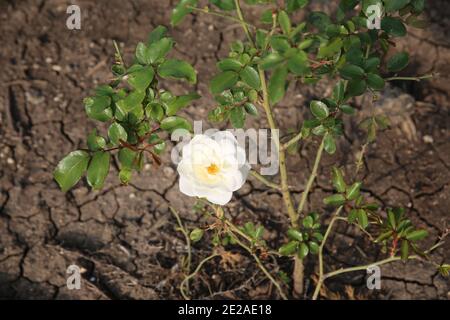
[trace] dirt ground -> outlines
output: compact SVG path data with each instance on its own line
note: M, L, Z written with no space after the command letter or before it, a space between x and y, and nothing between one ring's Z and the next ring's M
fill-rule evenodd
M186 246L168 209L169 204L177 208L188 226L192 227L200 217L192 209L194 201L179 192L176 170L167 153L160 169L148 168L128 186L121 186L115 174L110 174L103 192L91 192L84 181L66 195L61 192L52 178L52 171L63 155L83 145L84 138L94 125L85 115L81 100L97 85L110 77L109 66L113 60L113 39L122 44L127 58L131 57L134 47L156 25L169 23L169 10L176 1L154 0L107 0L95 1L31 0L15 1L0 1L0 241L0 298L45 299L181 299L178 287L183 278L180 266L181 257L186 254ZM366 115L381 112L391 115L392 125L368 150L361 175L364 180L364 193L386 206L404 206L414 223L431 231L428 246L447 228L449 222L450 190L449 90L450 86L450 6L446 0L429 1L427 12L432 24L427 31L414 30L398 47L410 50L413 62L403 74L410 75L439 72L439 76L429 82L396 84L387 88L376 105L372 105L367 97L354 102L360 110L357 117L346 120L346 134L339 142L337 157L325 156L308 205L309 209L320 210L326 222L330 213L322 204L321 199L332 191L329 181L330 168L336 161L352 173L355 156L364 141L364 134L356 125ZM398 263L382 267L382 291L366 289L364 272L350 274L326 281L328 298L363 299L450 299L449 280L441 277L431 265L420 262ZM192 120L204 119L213 104L207 88L208 81L214 73L217 59L226 55L231 38L243 36L239 27L209 16L194 15L170 32L177 42L176 55L190 61L199 72L197 90L205 97L184 112ZM226 266L215 260L208 264L192 284L191 293L194 298L268 299L280 297L246 254L234 248L237 259L234 265ZM266 190L261 184L250 179L229 204L227 214L241 221L248 219L262 223L268 231L264 238L272 245L279 245L287 220L279 193ZM371 262L382 255L354 228L340 225L326 248L326 264L329 269ZM276 112L282 130L294 129L307 113L307 102L331 90L324 84L315 88L293 87ZM297 198L303 189L318 142L314 141L302 144L299 154L288 159L288 168ZM65 27L66 10L68 3L81 5L83 29L72 32ZM68 290L66 286L66 269L73 263L85 268L81 290ZM281 270L289 274L293 266L289 258L265 262L273 274ZM211 251L207 240L194 245L194 265ZM449 243L432 254L435 262L450 261ZM170 89L185 93L189 88L186 84L170 82ZM312 274L316 265L316 259L307 259L307 273ZM266 127L264 120L252 120L247 125ZM315 284L308 279L305 284L309 295ZM255 12L245 11L253 17Z

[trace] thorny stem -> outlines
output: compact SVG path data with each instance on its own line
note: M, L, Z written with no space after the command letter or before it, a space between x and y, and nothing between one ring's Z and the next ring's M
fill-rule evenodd
M323 138L317 152L315 160L311 174L307 182L306 188L302 194L302 196L298 207L297 214L301 215L303 210L306 203L307 198L313 183L317 175L318 168L322 155L324 147L324 138Z
M179 226L179 229L182 233L184 235L187 247L188 254L185 269L186 274L189 274L190 272L191 267L192 255L191 243L188 231L187 231L182 222L178 213L173 207L169 207L170 210L175 217ZM189 292L189 282L187 279L186 283L186 287L188 294Z
M197 275L197 274L201 269L204 264L210 260L220 255L216 253L214 253L212 254L201 261L198 265L194 272L187 276L182 282L180 286L180 291L182 295L185 300L190 300L189 296L186 293L184 288L185 288L186 283L192 278Z

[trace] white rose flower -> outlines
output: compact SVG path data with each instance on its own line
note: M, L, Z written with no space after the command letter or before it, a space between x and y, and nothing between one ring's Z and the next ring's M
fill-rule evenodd
M246 157L245 150L239 146L237 141L233 134L227 131L220 131L210 136L201 134L197 135L186 145L182 148L182 158L177 168L180 178L179 184L181 192L189 196L202 197L215 204L222 205L226 204L231 200L233 191L240 189L246 180L250 167L246 161Z

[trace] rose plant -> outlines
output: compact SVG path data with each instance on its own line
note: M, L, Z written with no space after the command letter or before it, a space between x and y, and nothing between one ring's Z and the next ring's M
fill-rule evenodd
M313 85L319 81L327 81L334 86L331 95L310 102L310 118L299 124L298 131L285 133L279 141L275 141L279 168L279 179L270 179L252 170L246 160L245 151L230 132L220 131L211 135L197 135L182 148L182 158L178 165L180 192L200 200L196 208L203 213L206 225L189 230L181 220L177 211L171 208L188 245L188 257L184 261L185 278L180 286L183 297L190 298L189 281L195 277L203 265L217 256L224 256L229 248L240 246L253 258L256 264L277 289L281 298L309 296L318 299L325 280L338 275L400 260L405 261L416 259L427 261L444 275L449 274L449 265L433 263L429 253L442 245L446 234L437 239L432 247L425 249L419 244L428 234L427 230L415 227L403 208L385 208L367 200L361 189L363 181L346 178L341 168L333 167L330 177L335 193L323 199L324 205L335 208L327 227L318 207L312 212L305 212L308 196L316 178L323 152L333 155L337 150L336 140L343 132L343 117L350 117L358 111L351 105L355 97L370 93L376 100L377 92L383 90L387 82L397 80L421 80L432 76L406 77L397 74L409 64L408 52L397 52L388 58L388 52L398 38L406 35L406 25L423 28L426 24L420 17L425 5L425 0L341 0L332 17L322 12L310 12L305 21L294 21L294 13L308 5L309 0L212 0L208 1L180 0L173 10L170 21L173 26L180 24L185 16L193 12L218 16L240 24L246 38L232 43L229 55L217 62L218 72L210 81L210 90L216 101L207 118L212 122L229 122L235 129L244 127L246 117L264 115L271 130L286 129L278 127L273 110L284 97L288 86L294 83ZM138 44L132 64L126 64L116 44L116 61L112 68L114 79L110 83L96 87L94 95L83 100L88 118L109 124L106 138L94 130L87 136L87 148L74 151L61 160L54 172L55 179L63 191L69 191L85 173L88 184L94 189L102 188L109 171L112 154L120 164L119 179L125 185L131 180L133 171L140 171L147 158L157 166L161 163L159 156L166 146L167 133L182 129L191 132L192 126L188 120L178 115L179 111L201 96L195 93L177 96L162 87L166 80L182 80L194 85L198 78L190 63L169 57L175 41L167 35L167 27L159 26L152 31L146 41ZM264 239L264 228L249 221L236 226L223 207L231 200L233 192L242 187L248 175L281 194L290 223L284 229L286 234L279 240L280 248L270 248ZM386 258L366 265L327 271L323 260L324 248L334 225L339 222L355 225L374 243L379 244ZM285 157L297 154L299 144L306 140L319 141L312 171L298 200L290 190ZM365 151L377 137L377 132L388 126L388 118L373 116L364 120L360 125L367 133L367 142L363 145L356 164L356 172L360 169ZM278 260L282 256L291 257L293 262L292 286L282 273L274 274L264 265L269 255ZM192 242L200 241L208 232L214 248L211 255L205 258L192 270ZM304 293L304 260L317 254L315 291ZM249 6L260 5L265 7L256 26L246 20L240 2ZM368 28L370 5L381 5L382 11L380 29Z

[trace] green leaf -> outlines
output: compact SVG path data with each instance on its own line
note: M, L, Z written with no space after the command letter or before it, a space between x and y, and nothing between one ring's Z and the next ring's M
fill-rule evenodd
M401 9L407 5L411 0L388 0L390 1L385 1L385 8L386 12L392 12L397 11Z
M193 67L188 63L184 61L175 59L168 59L158 67L158 73L161 77L166 78L183 79L193 84L196 83L197 79L196 73Z
M251 103L245 103L244 105L245 111L249 114L254 116L258 116L258 111L255 105Z
M128 83L133 87L138 90L142 90L140 91L146 90L152 81L154 77L154 72L153 67L149 66L140 69L129 74L128 77Z
M385 232L381 234L376 238L374 242L377 243L379 243L385 240L386 240L392 236L393 232L394 231L389 231Z
M306 216L302 221L303 226L306 228L312 228L314 223L314 221L312 216Z
M344 195L340 194L334 194L323 199L324 204L334 206L339 206L345 203L346 199L345 199Z
M111 99L109 96L101 95L102 96L97 96L85 98L83 102L84 102L86 108L89 108L93 113L97 113L97 114L102 112L109 107L111 103Z
M170 38L163 38L153 43L148 46L146 59L152 64L165 57L167 54L172 48L174 43L172 39Z
M350 64L348 64L343 67L343 68L340 69L340 73L343 78L346 79L350 80L355 79L362 79L365 73L364 69L358 66Z
M116 122L111 124L108 130L108 135L113 145L118 145L120 144L120 140L125 141L127 141L127 133L125 129L118 123Z
M355 80L350 80L347 85L347 94L349 97L353 97L361 95L365 93L367 89L367 82L364 80L357 79Z
M354 115L355 113L355 109L349 105L340 105L339 108L343 113L350 115Z
M289 17L287 13L283 10L281 10L278 14L278 21L284 34L288 36L291 30L291 22Z
M169 116L175 115L179 110L185 107L191 103L191 102L200 98L202 97L196 93L191 93L189 94L176 97L170 101L167 105L166 113Z
M320 32L325 32L327 28L331 23L331 19L325 13L321 12L313 12L309 14L308 21L310 23L317 28Z
M401 52L396 54L389 59L387 63L387 67L389 71L393 72L397 72L403 69L408 65L409 61L409 54L405 52Z
M142 42L139 42L136 48L135 56L140 64L145 64L143 65L149 64L151 63L148 57L148 48L146 44Z
M365 210L361 209L358 209L356 213L356 217L360 226L364 229L369 225L368 218L367 214L366 214Z
M217 6L219 8L226 11L230 11L235 9L235 4L234 0L210 0L210 2Z
M359 196L360 192L361 182L356 182L347 188L346 197L349 200L354 200Z
M302 242L303 240L303 236L301 232L295 229L290 228L287 232L288 237L293 240L296 240Z
M293 254L297 249L298 245L298 241L292 241L284 245L279 248L279 253L284 256L288 256Z
M93 156L91 161L87 170L87 180L89 185L94 189L101 189L107 176L109 172L110 166L110 152L97 151Z
M235 59L231 58L227 58L222 60L217 63L218 68L222 71L232 71L239 72L242 68L243 66L241 62Z
M100 136L97 136L97 130L95 129L94 128L88 136L87 141L88 146L91 151L97 151L104 148L106 146L106 142L104 138Z
M198 0L180 0L176 7L173 10L171 16L171 23L174 27L175 26L181 22L186 15L192 12L192 9L188 8L188 6L192 6L193 7L197 6Z
M148 44L151 44L160 40L165 36L167 32L167 28L165 26L161 26L161 25L157 27L149 34L148 39Z
M121 167L119 174L119 178L122 184L126 185L130 182L132 174L132 170L130 168L124 167L122 169Z
M329 115L329 110L326 104L320 101L314 100L310 102L310 109L312 113L317 119L322 120L328 117Z
M428 232L425 230L418 230L411 232L406 235L406 239L412 241L418 241L423 239L428 236Z
M341 193L345 192L346 188L347 187L343 177L342 170L338 168L334 167L332 169L332 177L333 185L338 192Z
M118 155L119 161L121 164L121 171L123 168L134 169L139 170L141 166L141 161L142 157L140 157L138 152L132 150L126 147L119 149L119 153Z
M60 161L56 168L54 172L54 177L57 182L64 193L71 188L77 183L87 168L90 156L87 152L78 150L70 153Z
M192 131L192 126L190 122L183 118L178 116L172 116L166 118L162 120L160 125L161 129L169 132L170 133L177 129L184 129L188 131Z
M307 56L305 52L304 51L300 51L288 59L288 67L291 72L298 76L303 76L309 74L310 72L309 64Z
M308 4L308 0L287 0L286 3L287 10L290 14L291 13L301 8L302 8Z
M316 232L312 234L312 237L316 239L317 241L322 242L324 238L322 234L320 232Z
M203 230L199 228L195 228L195 229L191 231L190 236L190 240L194 242L197 242L201 240L204 234L204 230Z
M270 39L270 44L273 49L281 53L283 53L290 49L291 47L286 37L285 36L277 35L276 36L272 36Z
M394 37L401 37L406 35L406 28L401 20L402 19L387 16L382 19L381 23L381 27L385 32Z
M240 73L241 80L248 85L253 88L258 90L260 88L261 84L261 83L258 72L252 67L250 66L246 66Z
M402 240L401 247L401 258L403 262L406 262L408 258L409 254L409 244L407 240Z
M325 151L329 154L334 154L336 151L336 145L334 137L330 134L327 134L324 138L324 147Z
M284 57L282 56L278 53L271 53L266 56L260 61L260 66L263 70L267 70L273 68L277 66L284 61Z
M211 81L210 85L210 89L213 94L218 94L229 88L233 87L237 82L239 78L239 77L238 73L231 71L226 71L224 72L219 74L214 77Z
M159 103L150 103L146 108L146 114L153 120L159 122L163 119L164 115L164 110L163 106Z
M298 251L298 256L300 259L304 259L308 254L309 252L309 248L307 244L303 243L301 243L299 248Z
M245 109L239 106L238 106L231 109L230 114L230 119L231 123L234 128L243 128L245 121L246 116Z
M333 95L332 97L335 102L338 103L342 102L343 98L344 100L345 90L345 82L342 80L340 80L336 85L333 90Z
M367 83L369 86L370 87L375 90L381 90L384 88L385 84L385 82L383 78L376 74L370 73L367 76Z
M268 88L269 97L272 104L275 104L282 100L285 94L286 88L286 81L288 73L287 66L283 65L276 68L270 78Z
M340 51L343 45L343 39L338 37L331 41L332 42L327 43L319 48L319 51L317 57L320 58L332 57L333 56Z
M313 254L318 254L318 253L320 249L319 245L315 242L313 241L309 241L308 243L309 249L309 251Z

